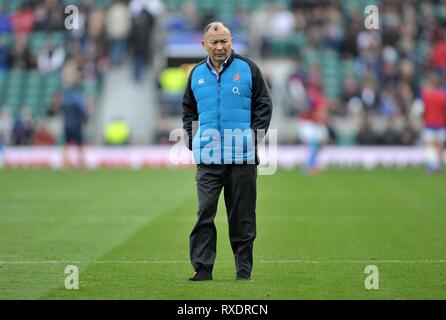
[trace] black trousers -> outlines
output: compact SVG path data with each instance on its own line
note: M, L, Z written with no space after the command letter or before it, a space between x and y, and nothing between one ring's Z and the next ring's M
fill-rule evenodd
M238 165L197 165L196 180L198 199L198 219L190 235L190 258L195 271L205 270L211 272L216 258L216 249L217 233L214 221L217 210L218 201L222 188L224 188L224 197L228 219L230 240L235 259L236 270L238 276L249 277L253 266L253 245L256 235L256 190L257 166L253 164L242 164Z

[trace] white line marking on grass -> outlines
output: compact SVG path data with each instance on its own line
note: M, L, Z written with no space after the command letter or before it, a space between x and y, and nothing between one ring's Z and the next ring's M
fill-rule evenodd
M44 264L122 264L135 264L133 265L142 264L188 264L191 262L187 260L104 260L90 261L58 260L24 260L22 261L0 261L0 265L21 265ZM267 264L364 264L371 263L404 264L446 264L446 260L258 260L254 263ZM232 261L220 261L216 263L230 264L235 263Z
M83 264L178 264L191 263L186 260L140 260L139 261L135 260L110 260L86 261L64 260L65 261L57 260L31 260L27 261L0 261L0 264L68 264L72 263Z
M260 260L256 262L263 263L271 263L294 264L338 264L349 263L353 264L374 263L378 263L401 264L437 264L446 263L446 260Z

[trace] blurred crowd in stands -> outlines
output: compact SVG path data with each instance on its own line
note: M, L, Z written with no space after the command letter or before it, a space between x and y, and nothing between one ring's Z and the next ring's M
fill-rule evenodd
M41 76L59 72L65 88L77 83L83 84L94 83L96 90L85 98L93 100L100 90L104 72L113 65L120 65L129 54L132 58L135 81L140 81L144 66L151 63L152 51L163 48L152 48L149 36L153 29L155 17L161 17L165 32L188 35L192 32L201 33L204 26L212 20L222 20L238 35L243 35L250 41L247 55L263 61L284 59L293 60L295 67L287 76L285 94L276 97L276 112L285 112L285 117L299 117L299 95L309 87L317 88L327 102L328 118L327 122L332 144L364 144L413 145L418 143L422 126L422 103L420 94L425 74L431 71L439 74L445 88L446 64L446 0L304 0L258 1L252 0L192 1L168 0L86 1L29 0L12 12L3 9L0 14L0 74L20 70L27 71L36 70ZM56 132L50 124L48 134L39 132L44 126L34 119L35 112L22 104L16 112L2 100L6 95L4 91L0 103L0 141L7 144L57 143ZM158 81L161 107L170 116L178 116L181 112L180 101L191 66L190 61L185 61L174 68L167 67L159 73ZM59 32L65 33L62 43L45 42L38 51L33 51L29 41L32 35L43 33L53 34ZM64 12L65 5L78 3L80 18L80 29L66 32L64 22L67 16ZM364 26L364 7L374 3L379 9L379 30L367 30ZM50 119L59 115L61 96L64 92L60 89L45 105L45 117ZM281 92L270 76L266 71L267 79L273 92ZM297 137L283 142L298 143ZM160 119L159 124L168 123L167 117ZM161 133L156 142L166 141Z
M16 145L42 144L47 145L58 143L62 136L64 120L61 108L64 92L75 86L80 86L90 115L102 86L104 72L113 65L120 65L129 54L132 59L134 80L140 82L142 70L148 62L150 54L149 35L153 26L154 17L164 9L162 1L128 0L77 1L39 0L24 0L13 10L8 10L8 6L12 6L13 1L0 1L0 77L5 80L0 85L0 143ZM27 100L22 98L23 92L16 92L17 97L7 98L12 94L11 83L15 75L22 75L29 78L37 72L37 80L44 80L46 76L56 76L58 84L49 97L38 96L35 109L28 105ZM72 21L73 10L64 10L71 5L75 5L78 10L78 19ZM29 89L28 82L24 80L21 89ZM75 28L67 30L67 23ZM59 41L57 45L52 40L56 37Z
M424 77L431 71L440 73L445 84L446 66L446 0L425 1L409 0L353 0L349 1L323 0L292 0L288 1L261 1L261 5L251 1L230 1L232 6L227 13L223 12L224 6L215 6L215 11L202 9L204 5L197 2L187 2L168 16L166 27L170 32L199 32L206 23L215 18L226 17L225 23L237 34L246 34L249 39L249 55L262 60L292 59L297 67L288 76L286 94L277 96L276 103L280 105L276 112L284 109L287 117L298 117L300 112L299 101L309 87L318 88L326 100L329 116L327 121L331 143L351 145L355 144L376 145L411 145L419 143L422 126L422 103L420 95ZM363 26L367 15L364 10L367 5L376 5L379 9L379 30L368 30ZM285 142L294 143L299 142L297 135ZM269 83L275 93L276 83Z
M380 30L366 30L364 26L364 7L374 1L358 1L341 1L330 1L326 0L318 1L295 0L291 2L290 10L277 9L264 12L267 18L258 13L254 13L255 25L265 26L260 32L262 55L274 54L273 44L282 41L291 46L291 51L295 51L300 68L296 72L304 81L309 79L318 82L327 98L330 117L328 124L335 142L349 144L357 143L365 144L411 145L417 142L422 125L420 115L422 111L420 95L424 77L431 71L439 73L445 85L446 65L446 1L375 1L379 8ZM316 56L315 62L308 59L316 51L330 54ZM259 24L262 18L270 23Z

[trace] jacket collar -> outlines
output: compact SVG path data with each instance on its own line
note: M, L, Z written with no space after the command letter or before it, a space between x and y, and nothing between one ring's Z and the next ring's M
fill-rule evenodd
M233 61L235 57L235 52L232 48L229 56L222 65L222 69L221 69L220 73L224 71ZM211 71L215 71L215 69L211 62L209 55L206 60L206 63L208 67Z

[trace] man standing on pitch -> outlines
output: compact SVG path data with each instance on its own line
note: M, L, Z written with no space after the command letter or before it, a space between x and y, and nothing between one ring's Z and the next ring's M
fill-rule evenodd
M224 197L228 218L230 240L235 259L237 280L250 280L253 263L253 243L256 236L256 184L258 159L257 154L258 137L265 134L269 126L272 112L272 102L261 71L254 62L232 51L232 38L230 30L221 22L214 22L205 27L202 44L208 55L207 59L197 64L191 72L183 99L183 125L188 135L188 146L193 152L197 166L196 179L198 198L198 218L190 236L190 254L191 262L196 273L189 281L213 280L212 274L216 253L216 242L217 236L214 220L221 191L224 187Z

